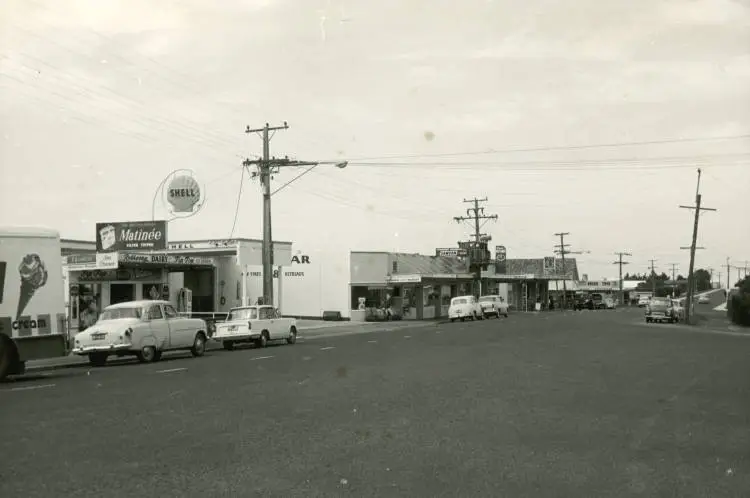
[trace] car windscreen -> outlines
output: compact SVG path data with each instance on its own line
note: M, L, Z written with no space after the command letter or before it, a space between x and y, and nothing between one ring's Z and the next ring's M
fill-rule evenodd
M257 308L243 308L241 309L237 309L231 310L227 318L227 321L238 320L250 320L257 319Z
M121 308L116 308L104 310L99 317L99 321L122 319L133 318L140 319L142 315L142 309L139 307L123 307Z
M452 302L453 305L463 304L467 304L467 299L453 299Z
M668 303L667 299L661 298L652 298L651 300L652 304L661 305L665 305Z

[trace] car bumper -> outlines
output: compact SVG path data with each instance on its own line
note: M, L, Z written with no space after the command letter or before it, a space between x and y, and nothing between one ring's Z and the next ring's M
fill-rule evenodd
M101 345L90 345L73 347L71 351L74 354L84 356L93 353L98 353L102 352L113 353L130 350L133 345L127 344L103 344Z
M260 331L256 333L242 334L214 334L211 339L218 342L233 341L242 341L255 340L261 337Z
M646 318L661 320L669 319L674 318L672 314L663 313L659 312L651 312L653 313L648 313L646 314Z

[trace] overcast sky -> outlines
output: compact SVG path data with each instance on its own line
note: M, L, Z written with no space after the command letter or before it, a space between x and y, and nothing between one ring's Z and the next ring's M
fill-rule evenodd
M351 160L346 170L322 165L273 197L274 239L293 241L298 250L353 249L433 253L435 247L452 247L472 230L451 220L466 213L464 198L488 197L484 212L500 216L482 229L508 248L508 258L551 255L557 231L570 232L571 250L592 251L577 258L590 279L616 275L614 251L632 251L628 271L645 271L650 258L657 258L657 271L668 271L673 262L686 274L692 225L691 212L677 207L694 202L697 166L702 168L703 205L719 209L701 217L697 265L718 270L728 256L737 264L750 259L750 226L747 195L750 188L750 4L747 0L546 0L380 1L356 0L163 0L4 0L0 20L0 224L45 225L59 229L64 237L93 240L95 222L150 219L153 194L160 181L174 168L191 168L207 186L207 206L198 216L170 224L170 239L230 237L244 158L261 154L261 140L244 129L289 121L290 129L275 134L271 154L306 160ZM261 236L261 196L257 180L245 181L234 236ZM274 180L275 188L292 179L299 171L285 169ZM159 203L157 217L167 216Z

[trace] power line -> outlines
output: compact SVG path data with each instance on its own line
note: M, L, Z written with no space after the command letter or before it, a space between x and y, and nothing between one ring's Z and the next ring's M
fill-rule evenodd
M700 213L702 211L717 211L717 209L701 207L700 181L701 177L701 169L697 169L697 180L695 202L695 206L688 206L680 205L679 207L685 209L694 209L694 221L692 237L692 242L690 248L690 258L688 278L688 289L686 301L686 323L690 323L692 312L692 304L695 288L695 281L694 268L698 229Z
M230 232L229 239L232 239L234 235L236 226L238 220L241 201L243 191L244 183L244 176L246 168L244 165L242 169L240 182L237 199L236 206L232 228Z
M683 138L667 139L644 141L620 142L565 146L542 146L522 148L491 149L480 151L474 151L447 153L398 155L352 158L351 162L360 161L400 159L425 158L433 157L450 157L480 155L505 154L524 152L538 152L572 150L579 150L650 145L682 143L690 143L714 141L729 140L737 140L750 138L750 134L724 136Z

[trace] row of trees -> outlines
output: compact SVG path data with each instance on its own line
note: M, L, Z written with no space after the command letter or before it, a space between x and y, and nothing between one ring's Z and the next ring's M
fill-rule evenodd
M676 285L666 285L669 280L667 275L663 273L660 275L653 272L649 275L626 275L623 280L641 280L642 282L637 286L637 290L641 290L645 291L652 290L655 286L657 296L665 296L673 294L680 296L687 293L687 280L680 276L678 276ZM699 269L694 271L697 292L702 292L712 289L711 280L711 275L706 269Z

